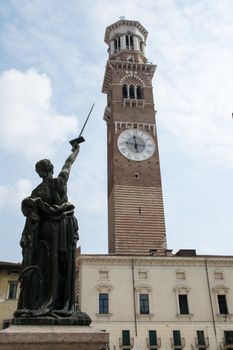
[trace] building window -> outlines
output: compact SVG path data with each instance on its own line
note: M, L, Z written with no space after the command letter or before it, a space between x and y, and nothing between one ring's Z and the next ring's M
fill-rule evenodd
M130 99L135 99L135 90L134 85L130 85L129 90L129 95Z
M139 298L140 310L140 314L149 314L149 295L147 294L139 294Z
M143 280L147 279L147 272L141 271L143 272L138 272L138 279Z
M134 35L126 35L126 48L132 50L134 49L133 36Z
M185 315L189 314L188 301L188 299L187 294L179 294L178 296L179 302L180 315L181 314Z
M155 346L157 346L157 334L155 330L149 330L149 341L150 347Z
M174 346L181 346L181 335L179 330L173 330L173 336Z
M99 279L104 280L108 279L109 275L108 277L108 271L102 270L104 271L100 270L99 273Z
M116 53L117 49L117 39L115 39L113 40L114 44L114 50Z
M133 343L133 338L130 337L130 331L128 330L122 330L122 336L119 340L120 349L121 347L123 350L127 350L133 348L134 342Z
M129 49L129 37L130 36L126 35L126 48Z
M128 330L123 330L122 333L122 345L125 346L130 346L130 331Z
M233 345L233 331L224 331L225 341L225 345Z
M122 88L122 92L123 98L136 99L143 99L144 97L144 91L142 86L140 85L135 86L137 85L129 84L131 85L124 84Z
M190 292L190 288L187 286L181 285L176 287L175 286L174 290L176 294L177 312L177 318L182 319L189 318L190 320L192 316L193 318L193 314L191 313L190 306L188 302L188 295Z
M120 37L117 38L118 44L118 50L122 49L121 48L121 42Z
M152 293L152 289L149 285L143 284L141 284L135 287L136 291L137 301L138 301L136 306L137 318L140 320L147 319L149 318L150 320L153 316Z
M130 37L130 49L134 50L132 49L134 49L133 36L132 34Z
M16 282L9 282L8 297L8 299L16 299L17 293L17 289L18 283Z
M176 280L185 280L185 272L183 271L177 271L176 274Z
M226 299L226 295L224 294L221 294L217 295L217 296L219 311L220 314L228 314L228 309Z
M113 39L114 45L114 52L115 52L119 51L121 47L120 38L121 37L115 37L117 38Z
M100 293L99 296L99 314L108 314L109 312L109 297L108 293Z
M159 338L157 338L157 332L154 330L149 330L149 337L147 339L147 348L149 348L151 350L157 349L161 347L161 339Z
M137 95L137 99L142 99L143 97L143 91L141 86L139 85L137 85L136 91Z
M196 347L203 350L207 350L206 349L209 345L207 340L205 338L204 331L202 330L197 330L197 336L196 343Z
M184 338L181 338L181 334L179 330L173 330L172 346L175 350L182 349L185 345Z
M123 98L128 98L128 88L126 84L124 84L123 87Z
M111 307L111 294L112 286L107 283L101 282L103 283L99 283L96 287L97 294L96 295L96 317L99 318L109 318L113 315L110 313Z
M214 274L214 279L216 280L220 280L220 281L224 280L223 272L219 271L215 271Z
M213 288L214 295L215 293L217 312L217 317L220 319L227 318L231 319L232 316L228 307L230 306L227 303L227 293L229 292L229 288L227 286L223 285L218 285Z

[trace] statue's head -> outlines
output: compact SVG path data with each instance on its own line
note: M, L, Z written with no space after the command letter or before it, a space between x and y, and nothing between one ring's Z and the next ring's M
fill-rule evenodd
M41 159L43 160L38 161L35 166L35 169L39 176L44 179L50 177L52 177L53 173L53 169L54 169L53 165L50 160L46 159Z

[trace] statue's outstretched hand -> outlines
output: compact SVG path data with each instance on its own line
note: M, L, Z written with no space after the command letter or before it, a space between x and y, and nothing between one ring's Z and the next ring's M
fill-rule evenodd
M78 151L77 152L78 154L80 147L80 145L76 142L75 141L72 148L72 152Z

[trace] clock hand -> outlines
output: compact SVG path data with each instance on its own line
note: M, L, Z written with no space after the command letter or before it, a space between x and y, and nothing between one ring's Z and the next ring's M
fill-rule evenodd
M135 135L133 136L134 140L134 147L137 153L138 153L138 146L136 140L136 136Z

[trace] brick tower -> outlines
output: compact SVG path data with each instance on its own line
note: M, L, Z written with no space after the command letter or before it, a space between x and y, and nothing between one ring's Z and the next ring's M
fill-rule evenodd
M108 217L109 253L122 254L135 254L148 255L152 252L158 255L164 255L166 248L166 239L163 204L159 158L152 87L152 80L156 66L148 63L145 53L145 45L148 32L138 21L122 19L106 28L105 42L108 46L109 58L107 62L102 91L107 94L107 105L105 109L104 116L107 126L108 168Z

